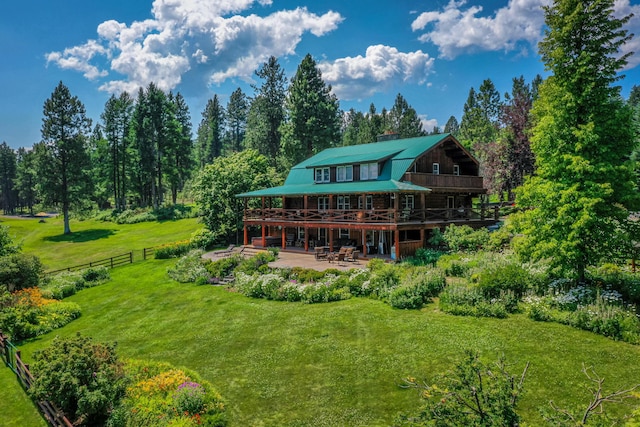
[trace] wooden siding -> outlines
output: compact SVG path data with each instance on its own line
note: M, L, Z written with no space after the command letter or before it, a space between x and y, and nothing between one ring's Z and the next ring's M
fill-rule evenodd
M483 193L486 191L483 187L483 178L478 176L460 175L454 175L442 174L441 168L441 174L435 175L431 173L417 173L409 172L405 173L403 180L421 186L430 188L433 191L444 191L454 189L458 189L462 191L472 191L476 193Z

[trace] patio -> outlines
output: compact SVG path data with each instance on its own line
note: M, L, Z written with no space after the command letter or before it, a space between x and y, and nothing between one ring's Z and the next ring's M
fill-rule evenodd
M277 260L269 263L269 266L273 268L285 268L300 267L313 269L319 271L323 271L329 269L336 269L344 271L352 269L365 268L369 259L360 258L357 262L341 261L340 262L336 261L330 262L326 259L320 260L316 260L314 254L301 251L280 251Z

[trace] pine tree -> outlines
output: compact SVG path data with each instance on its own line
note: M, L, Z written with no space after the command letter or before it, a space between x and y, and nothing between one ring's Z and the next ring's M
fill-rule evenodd
M89 176L87 172L89 167L89 157L86 149L87 135L90 131L91 121L86 117L85 108L79 99L71 94L68 88L61 81L53 92L50 98L45 101L43 110L42 141L34 146L37 159L41 193L45 204L59 204L62 209L64 224L64 234L70 234L69 217L71 207L78 204L87 199L88 192Z
M224 120L225 114L218 97L216 93L213 98L208 100L205 110L202 113L202 119L197 131L196 150L196 155L199 166L202 168L206 165L212 163L214 159L222 155L222 147Z
M579 281L584 280L586 268L604 259L611 260L621 247L628 247L633 237L625 235L630 209L638 209L638 195L632 167L628 159L636 144L631 111L621 100L620 87L613 84L622 77L617 73L624 68L628 55L619 55L619 49L629 38L623 27L630 17L619 19L613 15L614 0L555 0L545 11L547 29L539 47L543 61L552 75L541 85L533 110L535 122L532 139L532 148L537 164L536 175L527 181L518 194L518 205L531 208L514 218L516 229L525 236L515 247L523 257L535 259L549 258L555 266L574 273Z
M331 92L331 87L326 85L322 79L321 73L311 55L307 54L300 64L295 75L292 79L285 104L287 113L287 117L281 128L283 137L282 148L288 163L293 165L337 143L340 138L340 114L338 100Z
M420 120L414 108L410 106L404 97L399 93L396 98L393 106L389 113L389 121L392 132L399 134L400 138L408 138L420 136L425 134Z
M17 172L17 157L15 151L4 141L0 146L0 204L5 214L14 214L17 206L17 193L14 184Z
M227 138L228 142L227 147L227 151L234 152L242 151L247 123L248 107L249 109L247 98L240 88L237 88L231 95L228 102L226 112Z
M256 93L251 103L247 119L246 140L246 147L255 149L269 159L270 165L275 167L280 156L282 135L280 129L285 116L284 103L286 97L287 83L283 70L275 57L271 56L256 72L256 76L264 81L260 87L253 86Z
M444 128L444 133L449 133L456 137L459 132L460 126L455 116L450 116L450 117L447 121Z
M34 214L33 208L36 202L37 195L36 192L36 177L37 175L35 153L32 149L28 151L24 148L19 148L17 152L17 167L15 184L18 195L18 205L21 209L24 207L28 208L29 214L32 215Z

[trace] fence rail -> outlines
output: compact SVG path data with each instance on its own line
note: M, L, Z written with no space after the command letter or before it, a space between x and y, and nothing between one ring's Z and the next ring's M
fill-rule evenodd
M122 265L133 263L133 251L108 258L87 263L56 270L48 271L47 274L53 274L65 271L75 271L83 269L92 267L105 266L111 268Z
M32 386L34 378L29 369L28 365L23 362L21 358L20 352L0 330L0 357L4 362L16 375L18 380L23 388L27 390ZM40 411L49 424L55 427L73 427L73 425L66 417L52 402L46 401L38 401L36 403Z

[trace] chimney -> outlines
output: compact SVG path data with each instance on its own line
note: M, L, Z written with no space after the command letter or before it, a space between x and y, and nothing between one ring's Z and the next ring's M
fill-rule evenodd
M395 133L391 131L385 131L385 133L377 136L377 142L396 140L400 139L399 133Z

